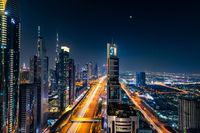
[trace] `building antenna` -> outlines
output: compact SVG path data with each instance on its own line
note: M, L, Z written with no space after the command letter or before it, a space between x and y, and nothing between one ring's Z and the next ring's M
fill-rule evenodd
M38 26L38 37L40 37L40 26Z

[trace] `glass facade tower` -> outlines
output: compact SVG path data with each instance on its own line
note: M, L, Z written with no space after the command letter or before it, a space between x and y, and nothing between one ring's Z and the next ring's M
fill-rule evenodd
M0 124L1 132L17 132L18 114L18 102L19 80L19 65L20 53L19 55L20 49L20 22L18 14L18 8L17 3L19 3L15 0L1 0L0 3L0 34L1 32L0 40L1 44L0 55L0 62L1 60L0 69L0 75L1 79L0 90Z
M108 77L107 84L108 88L107 89L107 94L108 96L107 95L108 104L113 102L118 103L120 102L120 96L119 79L119 59L117 53L117 48L116 44L112 44L108 43L107 46L107 66L108 64L107 69L107 79Z

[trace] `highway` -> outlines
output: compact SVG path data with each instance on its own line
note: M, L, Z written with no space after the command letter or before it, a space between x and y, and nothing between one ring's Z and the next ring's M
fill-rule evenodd
M165 126L162 122L160 122L159 118L156 116L154 115L156 114L152 113L151 109L147 108L149 107L147 106L143 103L141 98L139 96L135 95L133 96L126 86L123 84L121 84L121 87L126 93L133 103L144 116L148 122L152 125L155 130L157 130L158 133L171 133Z
M157 85L158 85L172 89L173 89L180 92L184 94L188 94L189 92L185 90L174 87L172 87L163 83L159 82L154 83Z
M100 78L98 83L92 87L85 99L82 101L74 111L71 117L71 119L75 119L80 118L78 119L85 118L94 118L96 113L99 99L101 94L104 90L106 83L106 77L101 77L103 78ZM77 122L73 122L73 124L70 120L63 123L64 125L60 131L60 133L79 133L77 132L84 133L89 133L92 123L88 123L84 122L85 123Z

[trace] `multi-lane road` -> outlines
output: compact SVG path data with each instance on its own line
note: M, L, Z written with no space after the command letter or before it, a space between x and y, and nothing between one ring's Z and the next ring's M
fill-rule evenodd
M106 83L106 77L101 77L103 78L100 78L98 83L92 87L85 99L83 100L73 112L72 117L71 115L71 120L69 120L64 123L63 122L64 126L60 130L61 133L81 133L89 133L92 125L92 123L86 122L83 123L79 122L71 122L72 119L76 118L91 118L91 119L95 117L98 106L98 102L101 95L104 90Z
M152 125L155 130L157 130L157 132L162 133L170 133L172 132L168 130L162 122L160 122L159 118L150 110L152 109L147 108L149 107L145 105L142 101L142 99L140 99L140 97L136 95L132 95L132 94L127 87L123 84L121 84L121 87L126 93L133 103L144 116L148 122Z

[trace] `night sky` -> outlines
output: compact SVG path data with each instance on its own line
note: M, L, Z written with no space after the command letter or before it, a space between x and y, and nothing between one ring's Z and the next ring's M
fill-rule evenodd
M20 0L20 11L22 27L21 62L25 62L28 63L31 56L36 53L37 31L37 25L41 25L41 31L44 38L50 59L51 68L54 64L56 41L56 32L58 32L60 36L60 42L71 48L71 55L75 60L76 63L83 64L90 61L97 61L99 65L101 65L106 62L106 44L113 40L119 46L120 68L121 71L129 70L134 71L155 71L178 72L183 72L187 73L194 72L200 72L200 20L200 2L188 0L187 2L183 1L176 2L167 0L164 2L161 0L157 1L149 0L144 1L140 0L58 0Z

